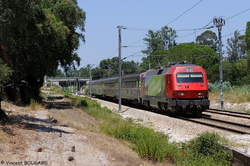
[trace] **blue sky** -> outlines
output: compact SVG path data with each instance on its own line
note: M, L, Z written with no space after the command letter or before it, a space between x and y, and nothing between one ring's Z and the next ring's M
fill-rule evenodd
M237 30L241 31L241 34L245 34L246 22L250 21L250 0L174 0L126 0L122 1L118 0L78 0L78 4L86 13L86 23L84 35L86 39L86 43L82 43L78 51L78 54L81 58L81 63L80 67L84 67L88 64L93 64L98 67L100 60L111 58L118 56L118 31L117 26L120 25L127 27L128 29L122 31L122 45L131 47L122 48L122 58L129 57L125 60L140 62L143 55L140 51L146 48L143 39L146 35L148 30L150 29L155 31L166 25L176 30L177 32L178 38L176 39L177 43L191 42L195 41L196 36L200 34L206 30L195 31L193 30L183 31L189 29L198 29L206 25L215 17L222 17L226 20L226 24L222 30L222 41L225 46L226 44L226 39L232 37L230 34ZM217 29L213 28L212 30L217 34ZM210 24L212 27L213 23ZM190 10L186 12L189 8Z

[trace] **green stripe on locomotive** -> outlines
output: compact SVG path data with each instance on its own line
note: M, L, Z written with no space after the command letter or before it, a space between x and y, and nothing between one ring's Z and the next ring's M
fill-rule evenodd
M162 96L164 93L165 86L164 83L165 83L164 79L165 79L164 75L160 75L158 76L147 76L145 79L146 95L151 96Z

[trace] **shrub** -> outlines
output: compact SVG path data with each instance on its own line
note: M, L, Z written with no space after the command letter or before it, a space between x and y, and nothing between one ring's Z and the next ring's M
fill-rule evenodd
M31 99L30 103L29 108L33 110L37 110L40 106L36 100L32 99Z
M75 105L79 107L88 107L88 102L83 98L77 97L75 101Z
M168 155L172 157L171 153L168 154L168 151L173 148L168 142L168 137L162 133L156 132L152 129L146 128L137 124L133 124L132 122L128 120L124 120L120 118L121 119L114 119L113 122L107 121L106 121L99 126L101 126L101 130L110 135L116 138L126 140L131 142L135 145L135 149L139 155L140 157L149 159L153 161L160 162L165 161ZM114 121L116 121L115 125L114 126Z
M210 91L219 91L220 89L220 82L215 82L214 84L210 83L208 83L208 87ZM232 88L231 83L227 81L226 81L224 82L223 83L223 90L231 90Z
M192 161L189 161L189 163L195 163L205 165L209 165L213 164L218 165L231 165L230 161L231 159L229 152L225 151L224 147L219 143L220 138L221 139L219 135L215 133L209 133L207 132L200 135L187 143L185 149L188 152L189 156L188 158L192 158ZM203 163L208 163L206 164Z

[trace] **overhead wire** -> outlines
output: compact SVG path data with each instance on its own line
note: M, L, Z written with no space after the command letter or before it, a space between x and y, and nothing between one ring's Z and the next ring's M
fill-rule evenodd
M185 35L177 38L175 39L180 39L194 34L200 31L201 30L206 29L210 29L215 27L213 26L208 27L212 22L214 20L211 20L208 24L201 28L193 29L194 30L199 30L192 33ZM245 10L243 10L243 11L233 15L225 19L225 20L229 20L246 12L250 10L250 8L249 8ZM223 36L221 37L229 36L229 33L228 35ZM191 28L190 30L192 30ZM177 29L176 31L178 31ZM243 31L242 29L241 31ZM231 34L233 34L232 32Z
M222 37L222 38L228 36L230 36L236 32L231 33L223 36ZM238 32L246 31L245 30L247 29L243 29L239 31Z
M135 55L143 50L138 51L134 53L123 58L123 60L133 56L138 56L138 55ZM142 56L146 56L146 55L142 55ZM141 55L140 55L141 56Z
M182 29L176 30L177 32L180 31L195 31L191 33L183 36L178 37L175 39L179 39L184 38L188 36L193 35L200 31L206 29L210 29L215 27L213 26L208 26L213 22L213 18L209 23L204 26L200 28L188 29ZM184 15L195 7L203 1L204 0L200 0L195 4L180 15L171 21L166 25L168 25L172 23ZM143 31L147 31L151 30L153 31L157 31L160 29L156 30L155 30L148 28L135 27L125 26L124 30L125 28L126 30ZM243 11L231 16L231 17L225 19L225 20L229 20L246 12L250 10L250 8L243 10ZM138 43L142 41L144 39L142 39L123 47L144 47L142 46L133 46L133 45ZM229 36L233 34L234 33L232 33L222 36L223 37ZM125 60L127 57L134 56L137 52L133 54L126 57L125 56ZM111 55L113 56L118 50L117 50ZM246 29L239 31L240 32L245 30Z
M177 17L167 24L168 25L172 23L181 17L185 14L196 6L204 0L201 0L187 10L183 13Z
M194 34L200 31L200 30L209 29L213 28L215 26L208 26L213 22L213 18L209 23L204 26L200 28L188 29L182 29L176 30L177 32L180 31L196 31L190 34L188 34L184 36L178 37L179 39L182 38L183 38L192 34ZM151 30L156 31L158 30L154 30L149 28L133 27L126 26L127 31L128 30L143 31L147 31ZM201 0L198 2L183 13L177 17L167 24L168 25L175 21L185 14L196 6L203 1ZM245 10L243 10L243 11L233 15L228 18L224 19L227 20L231 19L246 12L250 10L250 8L249 8Z
M246 12L250 10L250 8L247 9L234 15L226 19L227 20L228 20L237 16Z

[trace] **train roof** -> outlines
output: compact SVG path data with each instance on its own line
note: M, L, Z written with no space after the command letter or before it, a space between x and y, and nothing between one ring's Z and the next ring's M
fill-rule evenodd
M175 64L173 65L168 65L168 66L163 68L157 69L148 70L145 75L145 76L156 75L166 75L169 70L172 69L179 67L193 66L193 67L197 66L196 67L199 65L189 64Z
M108 78L102 78L97 80L93 80L90 82L94 83L103 82L105 81L105 82L109 81L113 81L118 79L118 77L110 77Z
M103 78L96 80L92 80L92 83L103 82L107 82L117 80L120 78L117 76L115 77ZM132 79L136 78L139 78L141 74L144 74L142 73L134 73L130 74L121 76L121 79L125 79L134 78Z
M164 68L162 69L148 70L145 75L145 76L152 75L162 75L166 74L169 69L170 68Z

